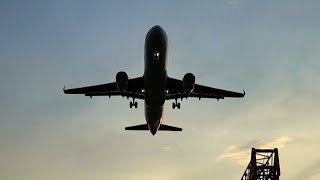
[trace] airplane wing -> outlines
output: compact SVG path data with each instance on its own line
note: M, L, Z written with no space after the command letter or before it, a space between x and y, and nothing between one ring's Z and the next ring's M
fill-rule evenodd
M230 97L239 98L244 97L245 93L243 90L243 93L236 92L220 89L205 86L197 84L194 85L194 88L190 95L188 95L184 92L183 85L183 81L176 79L172 78L168 78L167 83L167 88L168 92L166 96L166 100L175 99L181 99L190 97L203 98L223 99L226 97Z
M89 97L96 96L110 96L108 97L115 96L122 96L140 99L144 99L144 94L142 91L144 88L144 82L143 77L139 77L137 78L129 79L128 82L128 86L126 91L121 92L118 90L116 82L91 86L78 88L70 89L64 89L64 93L67 94L83 94L86 96L91 96Z

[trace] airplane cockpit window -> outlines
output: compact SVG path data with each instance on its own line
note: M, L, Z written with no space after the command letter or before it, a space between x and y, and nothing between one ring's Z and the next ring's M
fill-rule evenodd
M159 58L160 54L157 50L155 53L154 51L153 58L156 60L160 59Z

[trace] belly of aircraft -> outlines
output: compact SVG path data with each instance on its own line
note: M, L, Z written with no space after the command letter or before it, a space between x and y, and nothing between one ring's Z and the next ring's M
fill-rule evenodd
M149 129L153 135L157 132L159 128L163 118L162 119L163 111L163 106L158 106L148 107L146 104L145 107L145 115L147 123L149 127Z
M160 79L152 79L154 80L150 80L150 82L146 82L148 85L148 83L152 86L147 86L145 90L145 115L147 123L152 134L155 134L159 128L160 125L162 121L163 109L164 104L165 100L165 85L165 81Z
M148 67L146 72L145 73L145 92L144 90L145 96L145 115L147 123L152 134L155 134L159 128L160 125L162 121L163 109L163 105L164 107L166 92L165 94L166 86L166 73L164 65L165 64L159 63L163 61L156 63L151 58L149 62L148 60Z

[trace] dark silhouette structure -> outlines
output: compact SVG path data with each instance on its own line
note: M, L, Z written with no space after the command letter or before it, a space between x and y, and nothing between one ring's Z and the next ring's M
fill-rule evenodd
M278 150L277 148L273 149L258 149L252 148L251 159L251 160L246 169L241 179L242 180L279 180L280 174L280 168Z
M64 89L64 94L83 94L90 97L95 96L119 96L131 98L130 108L135 107L136 109L138 105L135 99L140 99L144 100L145 114L146 124L127 127L124 130L149 130L154 136L158 130L163 131L182 131L182 128L162 124L164 104L166 100L176 100L172 105L173 110L174 108L180 109L180 103L178 103L178 99L193 97L201 99L202 98L223 99L226 97L234 97L239 98L244 97L245 93L234 92L200 85L195 83L195 76L191 73L186 73L182 80L175 79L168 76L167 70L168 44L167 33L158 25L151 28L147 34L145 40L145 51L144 58L145 64L143 76L135 78L129 79L127 73L123 71L118 72L116 75L116 82L72 89Z

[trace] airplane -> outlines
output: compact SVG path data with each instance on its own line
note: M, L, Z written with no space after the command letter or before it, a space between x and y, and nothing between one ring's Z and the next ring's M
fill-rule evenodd
M134 99L140 99L144 100L144 109L146 124L127 127L124 130L149 130L153 136L159 131L182 131L182 128L162 124L163 116L164 104L166 100L176 100L172 104L172 108L180 109L180 104L177 99L198 98L210 98L219 100L228 97L240 98L245 96L245 91L242 93L213 88L197 84L195 84L195 75L191 73L186 73L182 80L172 78L168 76L167 72L168 50L168 40L167 35L163 28L158 25L154 25L148 32L145 38L144 55L144 73L142 77L140 77L129 79L127 73L123 71L118 72L116 75L116 81L111 83L97 85L85 87L69 89L63 89L65 94L83 94L91 98L94 96L118 96L133 98L129 105L130 108L134 107L137 108L138 104Z

